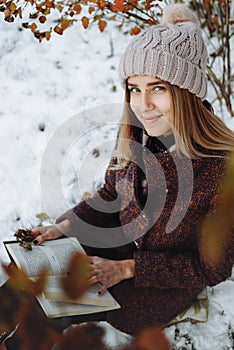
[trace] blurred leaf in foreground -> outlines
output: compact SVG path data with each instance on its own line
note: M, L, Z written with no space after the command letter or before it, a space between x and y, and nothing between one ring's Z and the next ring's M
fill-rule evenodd
M41 308L37 303L32 293L28 293L27 297L22 298L20 306L18 310L16 319L19 325L17 329L17 337L20 341L20 345L16 350L47 350L51 349L52 345L56 342L60 335L56 328L45 315Z
M161 328L157 327L154 327L143 330L136 339L134 343L135 348L133 349L136 350L169 350L170 348L170 344L164 333Z
M15 327L17 323L16 319L16 315L17 311L19 308L23 293L18 291L13 290L10 286L6 284L0 287L0 301L1 299L0 308L0 328L1 336L4 336L4 334L9 334Z
M8 276L9 277L8 281L8 285L14 290L22 290L31 291L36 295L41 294L43 291L46 285L47 281L48 273L46 269L44 269L40 272L39 277L35 280L29 277L25 271L16 267L12 262L8 265L2 264L3 269Z
M71 326L64 334L60 341L56 345L55 350L107 350L107 349L103 342L104 330L103 328L99 326L94 323L89 323L87 324L83 324L76 326Z
M62 277L61 281L62 285L63 288L68 297L72 299L76 299L80 297L89 287L88 277L89 275L89 264L87 260L87 258L84 254L76 253L72 256L69 266L69 271L67 275Z
M213 199L214 203L216 203L213 213L211 213L203 223L201 228L203 249L210 262L213 264L218 264L222 258L223 253L226 246L227 248L229 244L228 240L232 238L231 236L234 231L234 151L227 160L226 169L225 173L222 180L217 193Z

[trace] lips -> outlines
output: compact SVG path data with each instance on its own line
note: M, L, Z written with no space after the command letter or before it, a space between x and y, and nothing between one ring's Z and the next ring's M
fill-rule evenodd
M142 116L143 121L146 123L153 123L157 121L161 116L162 118L162 115L160 115L158 116L148 117L144 117Z

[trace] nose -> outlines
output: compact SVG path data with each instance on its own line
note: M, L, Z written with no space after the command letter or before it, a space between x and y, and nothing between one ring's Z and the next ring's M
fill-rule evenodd
M145 92L142 92L141 97L141 107L144 109L153 109L154 107L154 103L153 103L151 94L147 91L143 91Z

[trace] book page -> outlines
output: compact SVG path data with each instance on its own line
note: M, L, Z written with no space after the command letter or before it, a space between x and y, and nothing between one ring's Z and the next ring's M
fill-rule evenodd
M109 292L110 291L106 291L103 295L99 296L96 295L96 291L100 288L102 284L98 283L94 285L79 298L76 300L72 300L68 298L64 292L60 284L60 280L61 276L49 276L46 287L44 291L45 296L49 299L53 300L70 302L73 303L90 305L103 306L115 306L116 303L115 300Z
M62 275L68 273L68 265L73 254L77 251L86 254L76 238L72 237L73 238L65 238L54 240L44 242L42 245L37 246L33 246L31 251L25 249L19 245L19 242L9 243L5 242L5 246L6 248L18 267L22 268L29 276L33 277L37 277L42 269L46 267L50 275L56 274L57 275Z
M47 294L52 298L49 298L44 294L36 296L42 308L47 316L52 318L57 317L77 315L106 311L120 308L120 306L108 291L102 296L97 296L96 291L99 286L95 285L83 295L81 299L75 303L73 301L66 302L66 297L59 283L59 277L66 274L68 271L68 265L72 256L76 252L86 254L75 236L71 238L65 238L54 240L44 242L42 245L37 246L33 246L31 251L25 249L19 245L19 242L3 242L10 256L14 261L18 267L22 268L30 276L36 278L44 267L46 267L50 275L48 279Z
M120 308L120 306L115 300L115 305L110 307L111 306L102 306L86 305L82 305L75 303L71 303L47 299L44 295L42 295L38 297L37 298L43 310L48 318L53 318L65 316L70 316L87 314L99 312L102 312Z

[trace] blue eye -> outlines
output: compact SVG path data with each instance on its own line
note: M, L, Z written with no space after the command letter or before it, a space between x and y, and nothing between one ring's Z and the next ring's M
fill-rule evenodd
M140 89L136 87L131 87L133 88L129 88L130 93L135 93L140 92Z
M158 85L154 87L153 90L156 91L160 91L165 90L165 87L163 86Z

